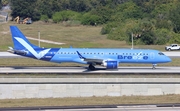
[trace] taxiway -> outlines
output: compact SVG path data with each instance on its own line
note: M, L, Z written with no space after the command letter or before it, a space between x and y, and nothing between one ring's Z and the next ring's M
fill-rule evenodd
M0 73L8 74L13 73L11 74L19 73L17 74L22 73L22 74L31 73L54 73L59 74L57 73L68 74L73 74L88 73L92 73L99 74L97 73L109 74L113 73L114 74L179 74L180 72L180 67L156 67L156 69L152 69L152 67L120 67L116 70L107 70L103 67L97 67L96 70L92 71L89 71L87 67L0 67Z

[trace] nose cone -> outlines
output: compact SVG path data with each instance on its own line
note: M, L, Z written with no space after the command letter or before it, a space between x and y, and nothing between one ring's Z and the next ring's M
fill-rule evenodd
M172 61L171 58L170 59L167 55L166 58L166 62L171 62Z

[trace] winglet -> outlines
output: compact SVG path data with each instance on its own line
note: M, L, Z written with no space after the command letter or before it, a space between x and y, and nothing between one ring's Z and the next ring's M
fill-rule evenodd
M87 59L81 55L78 51L76 51L80 59Z

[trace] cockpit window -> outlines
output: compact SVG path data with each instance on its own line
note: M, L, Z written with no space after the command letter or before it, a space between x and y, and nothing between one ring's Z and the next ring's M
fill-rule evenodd
M157 53L160 55L165 55L161 52Z

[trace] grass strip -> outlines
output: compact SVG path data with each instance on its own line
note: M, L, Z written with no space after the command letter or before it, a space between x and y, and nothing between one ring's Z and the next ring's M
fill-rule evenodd
M63 98L55 98L37 99L8 99L0 100L0 107L24 107L41 106L69 106L86 105L110 105L127 104L156 104L173 103L180 103L180 95L162 95L160 96L129 96L111 97L106 97L108 96L102 97L81 97Z

